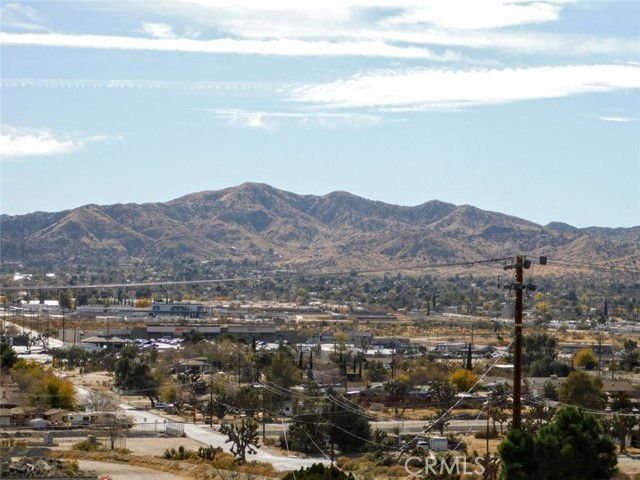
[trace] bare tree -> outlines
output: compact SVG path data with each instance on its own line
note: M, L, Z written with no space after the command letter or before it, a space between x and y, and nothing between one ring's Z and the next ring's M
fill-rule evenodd
M134 424L134 419L128 415L126 413L115 400L108 396L99 392L89 391L82 402L86 409L94 413L94 420L93 425L95 430L104 434L109 438L111 451L115 449L115 441Z
M113 399L107 395L93 390L89 390L87 394L85 394L81 400L81 405L85 407L85 410L92 412L98 412L111 411L113 408L112 404L114 403Z

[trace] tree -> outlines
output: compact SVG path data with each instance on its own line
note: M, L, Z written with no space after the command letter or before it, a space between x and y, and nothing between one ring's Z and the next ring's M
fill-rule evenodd
M139 394L147 396L154 405L158 392L158 382L151 372L151 368L140 357L140 351L137 347L127 346L122 349L121 356L117 361L115 367L115 375L114 384L124 390L130 390L139 392Z
M67 379L56 376L52 369L48 368L46 369L41 365L34 362L27 362L23 360L19 360L14 365L10 372L14 381L18 386L23 396L28 404L36 408L40 413L50 408L58 408L70 410L74 410L76 403L76 391L71 381Z
M606 403L606 396L603 391L603 385L600 378L591 375L583 371L574 371L569 376L558 388L558 398L561 403L578 406L589 409L601 410Z
M320 412L319 413L311 412L294 415L286 434L286 441L289 449L305 453L317 452L317 444L324 444L328 438L328 429L327 417ZM281 444L285 445L283 440Z
M503 467L500 478L506 480L550 480L554 479L573 480L599 480L611 478L616 472L617 458L614 445L608 437L604 435L601 425L595 417L576 407L562 407L550 422L538 430L534 435L517 430L512 430L498 448L502 461Z
M18 360L18 356L12 346L4 342L0 342L0 368L5 372L12 368Z
M126 414L125 410L121 408L118 403L106 395L96 392L91 392L83 399L83 403L88 410L99 414L93 424L93 428L101 432L106 433L110 441L110 446L111 450L115 450L115 443L118 438L133 425L134 419Z
M452 403L455 397L455 391L452 385L447 381L442 380L438 380L431 383L429 391L432 397L436 398L439 405L446 410Z
M246 463L246 454L255 454L260 446L258 442L258 423L251 419L242 419L241 424L237 425L230 424L221 426L220 432L228 437L225 443L232 443L230 451L236 458L236 463Z
M71 296L68 290L60 290L59 294L58 295L58 301L60 308L65 309L72 309L73 305Z
M630 411L625 409L626 410L621 410L610 417L603 419L602 424L604 431L610 433L613 437L618 438L620 447L619 449L621 453L626 451L626 439L633 429L638 423L638 419Z
M405 381L394 378L387 381L382 385L389 398L395 400L399 399L403 399L408 393L410 385Z
M389 462L393 457L388 455L388 453L395 443L395 440L389 436L386 432L379 429L375 429L371 441L368 445L368 448L374 458L377 462L377 464L384 464ZM387 459L387 462L383 461Z
M614 445L608 437L602 435L603 431L601 426L595 416L586 413L582 409L574 407L566 407L560 409L549 424L541 428L534 439L536 455L540 476L536 477L542 479L561 478L565 480L598 480L611 478L616 472L617 458Z
M455 371L450 375L449 380L451 384L457 391L466 392L473 388L477 381L477 376L472 372L464 368L460 368Z
M102 412L106 411L110 408L113 401L109 396L94 390L88 390L86 394L82 397L81 404L87 411L92 412Z
M330 397L331 402L329 415L333 426L332 433L333 439L338 447L342 452L347 454L362 450L371 438L371 429L368 419L361 413L340 400Z
M205 339L204 335L200 332L195 330L196 329L191 329L191 330L182 334L184 341L188 343L194 344L194 345Z
M427 431L432 429L437 430L440 434L440 436L444 436L444 432L445 428L449 425L449 421L447 419L448 410L443 408L438 410L430 426L425 428Z
M287 390L298 383L301 377L300 369L296 368L294 360L291 354L285 349L280 349L274 356L270 366L266 367L263 372L268 382L274 383L283 389Z
M377 382L384 381L387 377L387 372L382 361L378 360L372 360L365 363L366 367L365 371L367 379L372 382Z
M583 368L587 370L592 370L596 368L599 364L598 358L594 352L591 348L583 348L576 353L574 359L574 363L576 367Z
M498 447L498 452L502 461L502 470L500 475L500 479L505 480L532 480L536 479L537 469L537 461L534 449L534 440L531 435L524 433L519 430L511 430L508 434L506 439L502 441Z

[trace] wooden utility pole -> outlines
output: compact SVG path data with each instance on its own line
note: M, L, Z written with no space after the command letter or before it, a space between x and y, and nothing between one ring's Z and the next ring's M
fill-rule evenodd
M530 268L531 262L526 260L526 256L518 255L514 264L503 267L507 270L510 269L516 269L515 282L510 286L515 290L514 323L514 351L513 355L514 359L513 388L513 406L512 429L517 430L521 430L521 393L522 371L522 354L523 332L523 290L526 288L523 283L523 268Z

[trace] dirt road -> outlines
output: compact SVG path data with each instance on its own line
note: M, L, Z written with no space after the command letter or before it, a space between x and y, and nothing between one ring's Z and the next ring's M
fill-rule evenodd
M133 466L125 464L108 463L93 461L79 460L79 465L82 470L91 470L96 472L100 475L108 474L112 480L184 480L185 477L175 475L150 469Z

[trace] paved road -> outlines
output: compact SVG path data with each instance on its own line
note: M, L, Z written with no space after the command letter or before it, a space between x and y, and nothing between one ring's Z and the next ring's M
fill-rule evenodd
M303 467L307 467L315 463L331 463L325 458L301 458L294 455L288 456L282 455L272 450L267 447L261 446L255 455L249 455L247 459L271 463L277 471L295 470ZM184 432L187 437L198 441L206 445L210 445L214 447L219 447L228 452L230 451L230 444L225 442L228 437L219 433L208 426L204 426L191 423L184 423ZM123 403L121 407L127 411L127 414L133 417L138 425L148 425L147 429L155 428L156 420L159 426L164 424L166 418L148 411L138 410L131 406Z

